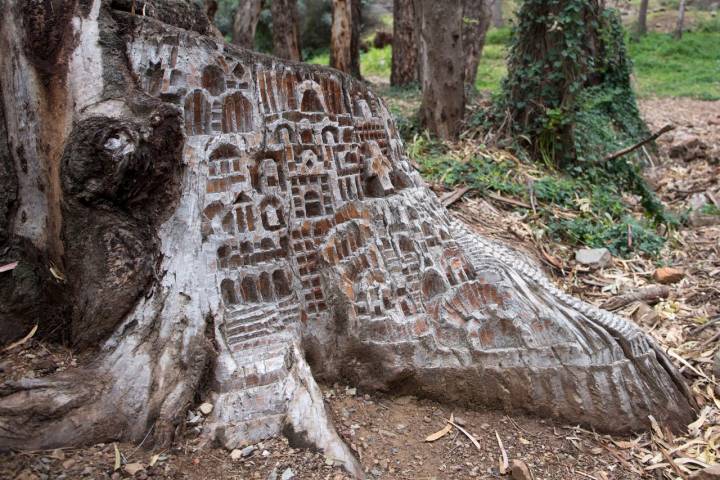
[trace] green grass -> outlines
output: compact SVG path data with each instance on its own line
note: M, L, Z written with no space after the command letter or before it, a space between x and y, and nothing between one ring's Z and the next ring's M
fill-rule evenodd
M711 27L704 31L686 32L679 42L667 34L651 33L637 41L629 41L629 52L634 64L637 94L641 97L689 97L705 100L720 100L720 36L720 28L716 31Z
M703 22L695 31L685 33L679 42L669 35L661 33L650 33L637 41L629 40L628 47L634 66L635 84L639 97L688 97L705 100L720 100L720 25L720 18ZM502 79L506 73L507 46L510 36L510 28L490 29L480 63L476 83L478 90L495 93L499 91ZM371 49L361 55L361 71L363 75L372 79L389 79L391 66L391 46L380 49ZM328 65L329 53L322 53L307 61L311 63Z

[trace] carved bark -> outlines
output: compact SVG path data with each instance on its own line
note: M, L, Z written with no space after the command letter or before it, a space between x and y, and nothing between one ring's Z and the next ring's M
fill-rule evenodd
M418 65L417 61L418 53L418 48L417 39L414 21L414 15L413 0L394 0L393 5L393 30L392 53L392 62L390 83L394 86L405 86L414 83L418 81Z
M102 441L146 439L145 445L170 443L194 398L208 400L216 406L205 424L204 438L231 448L279 434L287 435L295 445L319 448L361 477L360 465L329 422L315 378L351 381L363 389L415 394L444 401L518 409L616 432L646 428L649 414L670 426L685 426L692 414L687 389L665 356L638 327L563 294L520 255L486 241L453 222L407 161L393 121L383 103L361 83L335 71L283 61L226 45L211 36L193 1L151 2L142 17L120 2L85 2L52 11L13 0L2 7L0 79L7 138L0 136L0 154L12 160L13 173L0 177L4 185L17 185L8 231L11 259L21 262L15 270L1 274L6 288L29 295L35 305L59 317L78 349L95 350L77 370L0 384L0 448L40 449ZM0 311L0 327L39 317L19 307L13 316ZM56 50L35 48L51 38ZM43 319L40 332L47 336L51 328Z
M296 61L302 61L298 21L297 0L272 0L271 5L272 22L273 50L274 55L280 58Z
M236 11L233 24L233 33L232 38L233 43L247 49L254 49L254 43L257 26L262 8L263 0L241 0Z
M474 88L478 68L485 42L486 34L490 25L491 17L491 4L492 0L464 0L463 4L464 8L462 36L463 46L465 53L465 85L472 89Z
M465 104L464 79L465 75L465 56L463 50L462 32L463 24L463 2L438 2L431 0L414 0L417 35L419 40L419 59L422 81L422 102L420 112L421 123L432 133L444 139L453 139L457 137L464 112Z

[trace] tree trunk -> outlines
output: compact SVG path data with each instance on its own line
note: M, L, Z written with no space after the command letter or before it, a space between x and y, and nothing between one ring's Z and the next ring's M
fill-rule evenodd
M638 36L642 36L646 35L647 31L647 17L649 0L641 0L638 16L637 31Z
M418 50L418 43L415 29L414 16L413 0L394 0L393 7L393 29L392 52L392 66L391 71L390 84L394 86L405 86L414 83L418 81L418 66L417 62Z
M478 68L485 42L486 34L490 25L491 17L491 8L490 4L493 0L463 0L463 6L464 10L463 19L462 40L465 53L465 85L471 89L474 89Z
M414 0L417 33L419 41L419 61L422 74L422 102L420 112L421 123L433 134L443 139L455 139L459 133L465 106L464 80L465 74L465 58L462 39L463 19L463 2L437 2L430 0Z
M492 0L493 4L492 5L492 23L495 28L502 28L504 25L502 0Z
M357 476L363 475L355 456L334 431L314 377L330 381L350 380L363 389L419 395L444 401L519 409L615 432L646 428L650 413L663 424L680 428L691 420L688 390L665 356L635 325L563 294L520 255L486 241L452 220L410 165L387 108L365 85L337 72L237 50L207 35L212 29L192 0L153 0L141 15L131 13L132 1L67 3L61 8L12 0L1 6L0 128L0 207L10 214L1 224L0 264L19 262L15 269L0 274L0 329L9 341L38 319L41 339L63 329L86 362L60 374L0 383L0 448L41 449L122 440L169 445L194 401L210 401L215 407L202 426L204 439L232 448L284 433L294 445L321 449Z
M330 54L330 66L360 79L359 45L360 41L360 0L332 0L332 20Z
M302 61L301 52L299 30L299 21L297 7L297 0L271 0L273 47L273 52L275 56L284 59L296 61Z
M683 34L684 26L684 22L686 6L686 0L680 0L679 6L678 17L675 31L673 36L677 39L681 39Z
M254 43L256 30L262 8L263 0L241 0L236 11L233 24L232 37L232 42L244 48L253 50L255 45Z

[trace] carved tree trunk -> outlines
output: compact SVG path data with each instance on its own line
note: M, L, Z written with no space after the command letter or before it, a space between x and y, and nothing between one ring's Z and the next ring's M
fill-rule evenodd
M465 53L465 85L472 89L474 88L478 68L485 42L486 34L490 25L491 17L491 4L492 0L464 0L463 3L464 10L462 36L463 46Z
M360 5L360 0L332 0L332 20L330 54L330 66L360 79L360 67L359 54L361 14Z
M417 35L419 40L419 60L422 79L422 102L420 112L421 123L432 133L444 139L454 139L458 135L465 108L464 80L465 76L465 56L463 50L462 32L463 26L463 2L438 2L431 0L414 0Z
M393 5L393 29L392 52L392 64L390 82L392 86L405 86L414 83L418 81L418 65L417 63L418 51L417 39L414 20L414 15L413 0L394 0Z
M362 473L353 452L339 439L328 417L315 378L336 381L347 378L363 389L415 394L446 401L520 409L616 432L646 428L649 414L670 426L684 426L692 413L687 389L663 353L635 326L563 294L520 255L483 240L452 220L407 161L392 118L381 101L360 82L334 71L253 54L208 37L210 26L196 2L173 0L147 2L145 15L130 14L132 1L65 3L63 9L11 0L1 6L0 114L0 208L9 213L0 224L2 263L19 261L14 271L0 273L0 329L7 341L40 318L39 335L47 337L59 327L88 361L72 371L0 384L0 448L39 449L121 439L168 445L196 398L216 406L204 425L204 438L230 448L284 433L293 444L318 448L360 477Z
M647 33L647 17L649 0L641 0L638 16L637 31L637 35L642 36Z
M280 58L296 61L302 61L301 54L299 27L299 21L297 7L297 0L271 0L273 47L273 51L274 55Z
M250 49L254 49L254 45L256 30L262 8L263 0L241 0L239 4L234 17L232 35L232 42L244 48Z

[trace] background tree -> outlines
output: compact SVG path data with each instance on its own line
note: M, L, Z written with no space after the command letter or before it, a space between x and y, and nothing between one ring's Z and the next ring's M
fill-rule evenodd
M422 102L419 115L423 126L432 133L444 139L454 139L458 135L463 117L465 105L465 96L464 85L466 65L462 39L463 19L463 2L437 2L433 0L414 0L414 6L419 49L418 59L421 71L422 95Z
M684 22L686 7L686 0L680 0L678 10L678 16L676 26L674 33L674 38L678 39L682 38L684 27Z
M502 0L492 0L492 23L495 28L502 28L504 25Z
M504 85L505 99L501 110L509 112L514 134L529 136L531 152L550 163L568 165L577 162L575 127L578 113L588 92L603 89L613 100L618 108L622 105L624 118L619 124L633 135L642 135L646 130L637 110L630 82L630 67L622 41L623 31L617 16L613 11L605 10L600 0L564 0L549 2L538 0L525 0L518 11L517 24L508 62L508 77Z
M332 22L330 52L330 66L360 79L360 57L359 53L360 41L361 11L360 0L332 0Z
M281 58L291 60L298 61L302 60L299 31L299 19L297 7L297 0L271 0L272 26L273 48L273 54Z
M639 8L638 19L637 24L637 28L636 32L638 36L644 36L647 32L647 19L649 0L641 0Z
M415 27L413 0L394 0L393 5L393 29L392 52L392 60L390 84L394 86L405 86L418 81L418 65L417 61L418 51L418 42Z
M255 36L257 26L263 6L263 0L239 0L238 6L235 12L232 28L232 42L244 48L254 49L255 45Z
M491 22L491 4L493 0L464 0L463 4L464 10L463 18L462 41L465 54L465 85L471 88L474 88L478 68L485 42L486 34Z

